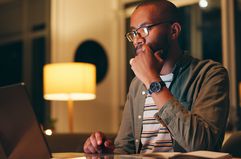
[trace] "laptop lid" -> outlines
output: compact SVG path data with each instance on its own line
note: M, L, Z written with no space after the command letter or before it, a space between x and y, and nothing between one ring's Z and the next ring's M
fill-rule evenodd
M25 87L23 83L20 84L12 85L0 88L0 140L1 146L7 158L12 159L46 159L51 157L51 154L48 148L47 144L45 140L42 132L38 124L27 94Z

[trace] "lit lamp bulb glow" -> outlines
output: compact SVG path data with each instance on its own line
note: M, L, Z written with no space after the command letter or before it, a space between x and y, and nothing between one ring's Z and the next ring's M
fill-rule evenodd
M52 130L50 129L46 129L45 132L46 135L51 136L52 134Z
M200 0L199 2L199 6L202 8L206 8L208 5L208 4L207 0Z

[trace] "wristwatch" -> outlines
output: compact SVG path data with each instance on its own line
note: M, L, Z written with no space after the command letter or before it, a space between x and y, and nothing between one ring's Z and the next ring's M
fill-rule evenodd
M151 83L149 89L145 92L150 95L153 93L156 93L161 91L163 88L164 87L166 86L164 82L162 81L158 81L160 82L153 82Z

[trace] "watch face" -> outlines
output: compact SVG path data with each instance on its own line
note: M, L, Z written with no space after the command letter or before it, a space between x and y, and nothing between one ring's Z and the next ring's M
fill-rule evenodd
M160 83L158 82L153 82L152 84L151 82L150 89L153 93L154 92L160 92L160 91L162 87Z

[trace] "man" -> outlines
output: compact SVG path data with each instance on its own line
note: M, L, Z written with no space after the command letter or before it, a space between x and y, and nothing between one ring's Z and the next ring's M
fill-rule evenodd
M178 44L178 40L181 30L176 6L170 2L165 0L156 1L144 1L137 7L131 17L131 29L133 30L125 35L131 43L132 41L137 53L134 58L130 60L131 67L136 76L133 80L131 84L123 114L122 122L114 145L100 132L93 133L86 141L84 147L84 152L89 153L101 153L105 152L124 153L141 153L171 151L175 151L184 152L198 150L209 150L218 151L221 147L224 135L229 109L229 83L227 71L219 63L209 60L205 60L201 61L193 58L183 53Z

